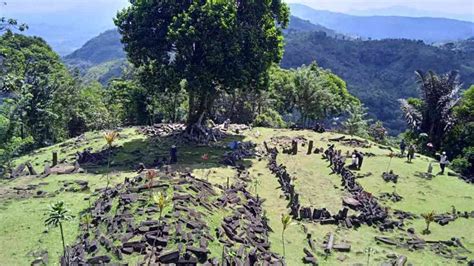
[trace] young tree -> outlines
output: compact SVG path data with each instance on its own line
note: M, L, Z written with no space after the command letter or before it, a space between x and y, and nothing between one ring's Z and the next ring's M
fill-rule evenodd
M183 79L187 81L186 89L188 93L189 101L187 125L187 132L207 136L205 122L216 99L222 91L231 91L237 88L246 88L254 90L264 88L268 80L268 70L272 63L276 63L281 59L283 50L282 31L288 24L289 10L286 4L281 0L261 1L230 1L226 0L212 1L140 1L131 1L131 5L120 12L115 20L120 32L129 58L132 63L143 70L148 80L156 80L155 84L160 84L158 89L172 89L176 83Z
M292 219L290 215L288 214L283 214L281 218L281 222L283 227L282 232L282 237L283 253L283 257L287 256L286 255L285 242L285 232L286 230L290 225L292 221Z
M170 202L170 200L164 193L160 192L153 195L153 199L156 205L158 206L159 210L159 220L161 220L163 211L168 205Z
M45 225L51 227L60 227L61 238L63 247L63 256L67 257L66 256L66 249L62 224L66 221L71 220L72 218L69 214L69 210L65 207L64 202L60 201L50 206L50 209L48 213L48 217L45 221Z
M347 91L345 83L340 78L326 70L319 68L314 61L311 65L298 68L294 74L295 97L294 106L301 114L301 122L303 126L308 126L308 122L316 120L320 121L332 116L340 115L344 110L350 106L359 104L356 98Z
M348 134L352 136L355 135L362 135L366 134L367 130L368 120L365 118L367 114L366 112L366 108L361 105L352 105L354 106L350 106L348 111L349 115L349 116L345 122L343 122L343 125L347 131Z
M434 211L430 211L432 212L422 214L422 216L425 220L426 226L425 230L423 231L425 234L429 234L432 232L429 229L430 224L434 221L435 212Z
M108 150L107 161L107 168L106 179L107 181L106 190L108 189L110 181L109 175L110 169L110 160L112 149L113 143L118 137L118 132L114 131L109 131L104 134L104 138L106 141Z

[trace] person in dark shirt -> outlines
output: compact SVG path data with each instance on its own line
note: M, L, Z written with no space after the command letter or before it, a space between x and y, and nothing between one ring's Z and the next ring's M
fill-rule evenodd
M403 139L400 143L400 147L399 145L401 151L401 155L404 156L405 151L406 147L406 144L404 140Z
M358 170L360 170L363 163L363 156L362 152L360 152L356 150L354 150L354 154L356 155L358 163Z
M178 160L177 157L177 148L174 144L171 148L170 153L170 164L176 164Z

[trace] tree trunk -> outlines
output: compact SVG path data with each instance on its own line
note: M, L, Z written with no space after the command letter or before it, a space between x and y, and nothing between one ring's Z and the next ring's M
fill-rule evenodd
M61 236L63 248L63 255L66 259L67 263L69 263L69 259L66 255L66 250L64 236L62 224L63 223L59 223Z
M283 257L286 257L285 243L284 232L283 230L282 232L282 239L283 253Z
M209 130L205 124L206 121L209 116L210 111L216 97L216 92L212 90L206 93L202 93L196 101L194 92L190 92L190 102L188 118L186 129L186 133L190 135L192 138L196 138L200 141L202 140L206 141L215 140L214 134Z

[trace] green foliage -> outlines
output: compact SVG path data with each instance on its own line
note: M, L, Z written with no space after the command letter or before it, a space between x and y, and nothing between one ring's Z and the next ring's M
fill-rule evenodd
M412 129L415 133L426 133L428 136L427 142L431 142L437 150L440 148L444 139L455 124L454 108L459 100L458 92L460 88L458 72L453 71L443 75L438 75L431 71L425 73L417 71L418 82L420 86L420 100L411 99L412 105L410 102L402 100L401 105L402 111L404 112L408 127Z
M352 136L355 135L359 136L363 136L367 135L367 129L369 120L367 119L366 118L367 114L366 112L366 108L361 105L354 105L349 107L348 113L349 115L347 119L343 123L343 125L348 134Z
M150 98L146 89L139 85L139 83L133 80L114 80L109 85L107 89L107 94L104 96L106 104L110 111L115 116L115 120L112 122L116 125L139 125L148 124L150 120L150 114L148 111L149 100Z
M61 222L67 221L72 219L72 216L70 216L69 211L64 204L65 203L61 201L51 205L47 214L47 219L45 220L45 224L46 226L55 227L59 226Z
M304 66L297 69L295 75L295 107L301 114L301 122L305 127L310 119L320 121L329 117L341 115L346 108L359 102L351 95L347 92L345 82L335 75L318 67L315 62L308 67Z
M71 136L77 136L87 131L98 130L108 128L114 125L114 121L113 114L109 113L108 107L104 101L104 94L106 93L101 85L97 83L91 83L80 88L77 97L72 116L68 123L68 129Z
M241 87L255 89L264 87L268 79L267 71L271 64L279 61L282 55L282 30L288 23L289 10L286 5L279 0L271 1L253 1L238 5L232 1L216 1L210 2L190 1L178 2L134 1L131 6L119 12L115 21L118 27L130 61L137 67L141 67L148 84L153 80L155 90L177 89L171 85L184 78L187 82L186 90L189 98L188 124L192 125L202 120L203 116L207 117L218 95L223 91L231 91Z
M277 111L271 109L267 109L264 113L258 115L255 119L253 123L254 126L262 127L283 128L287 125L286 124L283 120L281 116Z
M59 58L44 41L38 38L24 36L7 32L0 39L0 53L4 58L1 69L2 77L1 83L3 90L9 92L11 97L10 108L8 116L11 122L10 136L18 135L24 138L31 136L39 146L50 144L63 139L68 136L66 124L71 116L70 106L74 103L75 88L73 80Z
M383 125L383 122L379 121L377 121L373 124L371 124L368 130L368 132L369 136L373 138L375 141L380 142L384 142L387 136L387 131Z
M390 39L373 41L351 40L345 40L333 38L324 33L318 32L300 32L292 31L285 36L285 53L281 66L285 68L295 68L316 60L320 66L329 69L346 81L350 92L359 98L368 109L371 118L383 121L385 126L389 129L389 133L395 135L404 129L406 125L401 118L402 113L399 109L398 99L403 98L416 97L416 78L412 73L419 69L431 69L439 73L444 73L454 69L459 69L464 84L474 84L474 53L459 49L451 50L426 44L420 41L396 39Z

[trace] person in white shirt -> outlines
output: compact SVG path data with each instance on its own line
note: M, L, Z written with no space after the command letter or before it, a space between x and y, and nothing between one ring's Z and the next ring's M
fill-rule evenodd
M449 164L448 158L447 157L446 152L442 152L441 156L440 157L440 162L439 160L441 170L440 174L442 174L443 176L445 168L447 164Z

